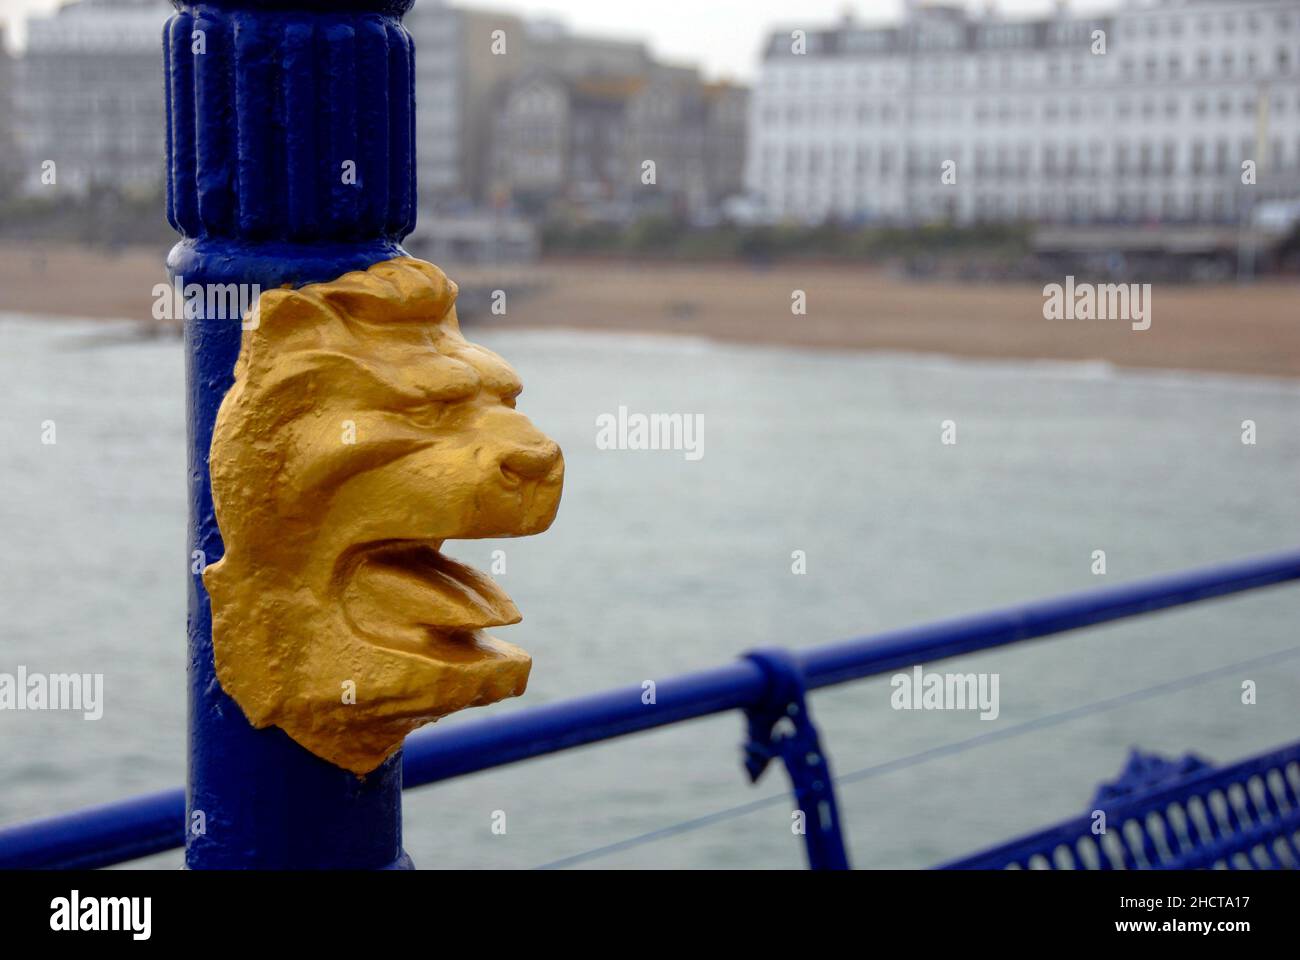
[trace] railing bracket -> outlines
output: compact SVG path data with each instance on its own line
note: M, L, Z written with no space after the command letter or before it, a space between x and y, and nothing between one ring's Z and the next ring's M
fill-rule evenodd
M756 783L771 761L778 758L783 761L790 778L795 798L795 812L802 815L799 823L804 835L810 870L848 870L849 866L840 826L830 767L806 703L806 684L803 672L793 654L780 648L748 652L745 658L759 666L767 680L765 694L758 703L746 709L748 739L744 745L745 766L751 781Z

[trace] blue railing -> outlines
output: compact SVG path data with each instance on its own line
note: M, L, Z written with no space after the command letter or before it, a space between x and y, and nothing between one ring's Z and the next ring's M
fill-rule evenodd
M1300 742L1217 769L1193 754L1174 762L1134 751L1120 780L1099 790L1088 814L945 865L942 869L1195 869L1217 867L1273 870L1300 868L1300 788L1295 771L1300 768Z
M814 867L846 866L830 771L804 700L804 692L907 667L1300 579L1300 551L1289 551L1060 597L843 642L793 651L759 651L725 666L656 681L653 699L638 685L436 729L407 738L402 781L409 788L731 710L744 710L750 722L745 764L755 780L771 758L784 760L793 783L796 809L806 811L809 863ZM0 829L0 867L102 867L184 845L185 793L177 789Z

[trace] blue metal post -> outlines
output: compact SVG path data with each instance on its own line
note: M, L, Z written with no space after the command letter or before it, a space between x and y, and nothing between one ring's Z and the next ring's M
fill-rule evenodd
M217 408L230 385L241 338L241 319L222 310L225 284L256 285L262 290L328 280L405 253L398 243L413 228L415 218L413 44L399 20L414 0L172 0L177 11L164 29L167 117L167 214L181 238L167 259L177 289L199 292L202 302L186 321L191 556L196 567L219 560L223 551L210 493L208 455ZM410 865L401 848L401 753L363 779L311 755L276 728L255 730L221 688L214 671L209 602L200 576L192 571L189 583L189 759L185 858L190 868L377 868Z

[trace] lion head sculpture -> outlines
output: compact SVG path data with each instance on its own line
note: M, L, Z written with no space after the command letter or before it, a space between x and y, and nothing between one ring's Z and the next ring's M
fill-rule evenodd
M482 631L521 620L514 603L491 579L440 552L447 539L522 536L547 530L558 509L563 475L561 450L514 407L522 386L514 370L496 354L463 339L454 307L457 288L435 265L401 257L329 282L264 292L247 323L232 385L218 412L210 456L213 499L226 554L202 574L212 605L214 659L220 683L256 727L277 726L312 753L361 775L375 769L416 727L452 712L523 693L532 662L526 653Z

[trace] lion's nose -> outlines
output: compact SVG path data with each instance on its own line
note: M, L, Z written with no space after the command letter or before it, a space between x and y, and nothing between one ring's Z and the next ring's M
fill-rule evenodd
M557 444L548 441L544 444L531 447L517 447L509 451L502 457L501 464L504 473L528 480L540 479L548 475L560 457L560 450Z

